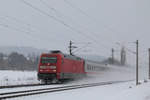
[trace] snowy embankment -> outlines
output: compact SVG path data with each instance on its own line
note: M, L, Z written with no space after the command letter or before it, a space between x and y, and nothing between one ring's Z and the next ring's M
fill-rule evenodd
M38 95L22 97L18 98L13 98L12 100L45 100L50 100L48 99L57 100L150 100L150 82L146 83L142 82L142 84L138 86L136 86L134 81L132 82L121 83L115 84L102 86L92 87L85 88L72 90L65 91L52 93L47 93Z
M0 86L9 85L15 85L24 84L39 83L39 81L37 79L37 72L35 71L0 71Z

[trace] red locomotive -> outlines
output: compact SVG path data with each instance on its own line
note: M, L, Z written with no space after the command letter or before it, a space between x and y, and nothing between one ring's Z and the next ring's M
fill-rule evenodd
M53 82L51 81L59 82L63 81L67 79L71 79L78 78L85 75L84 68L84 60L78 57L64 54L59 51L54 51L50 53L45 53L41 55L40 60L38 71L38 79L44 81L42 82L47 83L48 81Z

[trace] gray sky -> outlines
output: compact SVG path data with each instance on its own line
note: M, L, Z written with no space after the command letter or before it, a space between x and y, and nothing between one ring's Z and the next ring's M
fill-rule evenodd
M23 0L0 0L0 46L30 46L38 48L53 49L59 49L64 52L68 52L68 44L70 40L74 41L77 46L81 47L86 44L78 44L84 42L90 42L92 43L77 53L79 54L81 53L92 54L96 54L104 56L110 56L110 50L113 46L116 49L120 49L120 47L116 45L116 42L123 44L131 50L135 50L135 45L131 43L139 39L140 45L141 56L146 55L146 51L149 46L150 48L150 38L149 40L150 34L150 27L149 29L150 23L150 0L65 0L48 0L42 0L45 4L39 0L24 0L29 3L48 14L48 16L34 9L22 2ZM63 25L61 22L67 24L71 29ZM49 17L52 16L53 18Z

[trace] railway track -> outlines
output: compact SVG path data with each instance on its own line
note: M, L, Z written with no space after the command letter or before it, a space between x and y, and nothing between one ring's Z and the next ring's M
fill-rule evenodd
M111 81L109 82L102 82L98 83L84 84L76 85L66 86L60 87L48 88L38 89L30 90L22 91L10 92L4 93L0 93L0 100L6 99L19 97L26 96L34 95L46 93L58 92L61 91L70 90L82 88L91 87L99 86L106 85L114 84L118 83L129 82L127 81ZM129 81L131 81L130 79Z
M4 86L0 86L0 89L13 88L26 87L30 87L35 86L33 87L37 86L41 86L52 85L61 84L59 83L53 83L47 84L43 84L37 83L39 84L27 84L15 85Z
M0 86L0 89L11 88L26 87L37 86L49 85L47 84L25 84L21 85L14 85L4 86Z

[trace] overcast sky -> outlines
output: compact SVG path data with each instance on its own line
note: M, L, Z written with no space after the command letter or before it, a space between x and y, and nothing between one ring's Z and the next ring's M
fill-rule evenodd
M124 45L128 48L134 51L135 44L131 43L139 39L140 45L141 57L144 57L141 55L146 55L146 51L150 46L150 0L24 0L28 3L32 5L32 7L21 0L0 0L0 46L30 46L38 48L47 49L51 50L52 49L59 49L64 52L68 52L68 47L70 39L79 47L85 47L76 53L79 54L83 53L90 54L96 54L104 56L110 56L111 52L110 51L112 47L119 51L120 47L115 43L118 42ZM91 42L89 45L85 46L87 42ZM37 8L35 9L31 7Z

